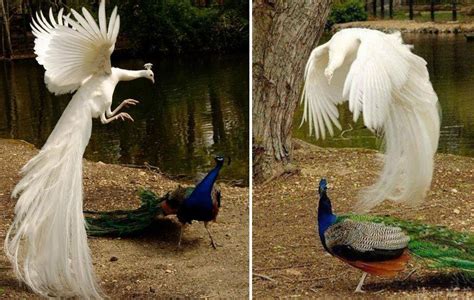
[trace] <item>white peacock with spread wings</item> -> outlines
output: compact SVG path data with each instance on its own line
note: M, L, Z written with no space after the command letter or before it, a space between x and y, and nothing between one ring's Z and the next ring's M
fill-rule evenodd
M118 82L144 78L154 81L154 75L149 64L145 64L145 70L133 71L111 67L110 57L114 49L120 25L120 18L117 13L117 7L113 10L107 26L104 0L99 7L98 24L86 9L82 8L82 15L71 9L72 16L63 16L63 10L60 10L56 19L50 9L48 21L41 12L32 23L37 60L45 69L45 82L49 90L56 94L75 93L41 151L22 168L23 177L13 191L13 197L19 197L15 209L15 219L6 237L5 250L13 265L16 276L35 292L43 296L94 298L101 298L102 294L97 284L93 269L90 251L88 246L83 213L82 159L90 138L92 126L92 118L99 118L104 125L117 119L134 121L129 114L119 111L128 105L135 105L138 101L131 99L124 100L115 110L111 109L113 92Z
M410 51L412 47L404 44L400 33L388 34L375 30L356 28L340 30L326 43L313 50L307 63L305 71L305 82L303 94L304 112L303 121L308 121L310 133L314 131L316 138L325 138L327 130L331 136L334 132L333 125L341 130L337 105L347 101L355 122L363 113L364 126L376 133L383 133L385 147L384 166L377 182L370 187L364 189L356 209L365 211L388 199L399 203L418 204L423 200L430 187L433 173L434 159L438 144L440 128L440 113L438 99L430 81L426 61Z

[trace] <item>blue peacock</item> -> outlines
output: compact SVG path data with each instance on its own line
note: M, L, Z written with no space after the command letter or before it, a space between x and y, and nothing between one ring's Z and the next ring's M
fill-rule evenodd
M140 190L141 206L133 210L118 210L105 212L85 211L88 235L93 236L127 236L140 234L154 224L155 219L160 216L176 215L182 226L180 231L178 247L181 247L181 240L185 225L190 224L194 221L200 221L204 222L205 227L211 241L211 245L216 248L217 244L214 240L208 227L208 223L215 220L218 214L221 203L221 193L219 188L215 184L219 174L224 164L225 159L222 155L214 158L216 165L195 187L189 187L185 188L180 186L173 191L161 197L149 190Z
M362 286L367 274L388 277L393 277L404 269L411 255L424 261L428 267L448 269L466 274L469 279L474 275L474 234L453 231L441 226L429 225L416 222L400 220L395 218L386 216L348 215L337 216L333 214L331 202L327 194L327 183L326 179L321 179L319 186L318 225L317 229L322 245L326 251L350 265L364 272L355 292L362 292Z

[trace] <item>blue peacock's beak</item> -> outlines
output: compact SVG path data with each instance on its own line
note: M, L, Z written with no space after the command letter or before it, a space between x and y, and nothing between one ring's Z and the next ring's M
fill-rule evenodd
M327 180L324 178L323 177L320 181L318 191L321 195L322 192L326 192L327 188Z

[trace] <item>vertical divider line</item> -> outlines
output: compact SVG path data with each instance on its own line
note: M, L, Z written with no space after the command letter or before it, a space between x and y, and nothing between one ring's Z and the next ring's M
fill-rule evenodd
M253 47L253 26L252 1L249 1L249 75L249 141L249 202L249 246L249 299L251 300L253 296L253 284L252 280L253 278L252 274L253 264L253 254L252 256L253 248L252 235L253 229L252 225L253 221L253 201L252 197L253 187L253 163L252 150L253 138L252 140L253 124L252 120L253 112L253 100L252 90L253 85L252 78Z

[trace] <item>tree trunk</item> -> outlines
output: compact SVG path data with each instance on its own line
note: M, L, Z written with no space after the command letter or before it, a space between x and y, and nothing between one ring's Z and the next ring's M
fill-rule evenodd
M456 1L458 0L452 0L452 21L457 21L457 14Z
M385 7L385 3L384 0L381 0L381 18L384 19L385 13L385 9L384 11Z
M8 3L5 3L4 0L0 0L1 10L2 8L2 13L3 25L5 29L5 36L7 49L6 47L4 54L5 58L10 58L12 54L12 49L10 32L9 11L8 7Z
M258 183L271 179L285 172L291 159L292 146L291 141L292 119L302 90L304 67L311 51L316 45L323 32L325 21L329 12L331 0L297 1L271 0L253 0L253 7L253 171L254 181Z
M434 22L435 20L435 0L431 0L430 11L431 21Z
M409 0L409 19L412 20L413 20L414 16L413 7L413 0Z
M393 19L393 0L389 0L389 15L390 19Z

